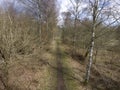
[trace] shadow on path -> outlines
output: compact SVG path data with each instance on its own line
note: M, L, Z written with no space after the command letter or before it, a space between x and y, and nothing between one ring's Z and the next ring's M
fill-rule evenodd
M63 57L62 59L62 53L59 47L59 43L57 43L56 51L56 55L57 65L57 89L55 90L66 90L65 81L64 83L64 78L63 73L64 75L63 71L62 62Z

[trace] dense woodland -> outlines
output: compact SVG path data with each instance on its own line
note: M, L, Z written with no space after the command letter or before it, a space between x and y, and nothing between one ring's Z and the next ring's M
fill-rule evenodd
M67 11L63 12L60 12L61 7L60 2L63 0L2 0L0 6L0 90L119 90L120 88L120 11L117 9L120 9L120 2L116 0L69 0L69 6L67 6ZM60 19L63 21L60 23ZM62 18L59 18L61 16Z

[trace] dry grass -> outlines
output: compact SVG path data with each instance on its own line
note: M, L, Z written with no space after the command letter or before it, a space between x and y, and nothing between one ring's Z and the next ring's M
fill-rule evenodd
M78 63L78 61L74 60L73 59L70 55L69 53L68 55L67 49L69 52L69 47L65 45L61 45L61 49L63 53L64 59L63 57L62 63L63 61L64 74L65 82L67 89L68 90L86 90L86 86L85 88L84 85L81 83L85 80L83 79L85 72L85 68L83 64Z
M71 48L66 45L62 45L62 43L60 47L62 54L62 61L64 74L65 84L66 84L67 90L119 90L120 88L119 86L120 82L120 58L119 53L117 53L109 51L101 50L99 51L97 56L97 60L96 64L93 64L91 75L90 83L86 86L83 84L85 75L87 61L81 60L79 58L75 58L72 56L71 55ZM35 49L34 53L29 55L17 55L9 61L9 81L8 83L10 87L10 90L55 90L57 85L56 67L56 43L54 39L52 43L52 44L48 46L45 46L44 49ZM77 52L78 56L80 54L81 56L81 54L86 51L83 49L79 49ZM3 90L2 84L0 84L0 89Z
M52 46L54 45L51 45L44 47L48 49L36 49L35 53L34 53L30 55L16 55L16 57L12 58L10 62L9 60L9 71L8 69L9 73L8 75L9 79L8 82L10 89L11 90L54 90L55 88L56 79L53 77L57 76L53 73L55 73L55 70L49 65L48 64L48 63L52 65L53 66L55 66L56 63L54 61L54 57L53 53L49 53L54 51L51 46ZM4 88L1 83L0 90L3 88L4 90ZM48 50L52 49L51 50L51 51ZM41 52L42 50L42 54Z
M71 75L73 75L73 79L72 77L73 82L77 82L75 83L77 88L73 90L119 90L120 88L120 76L119 78L120 74L120 58L119 53L104 50L100 50L98 53L96 61L96 64L93 64L91 75L91 78L89 82L91 82L86 86L83 85L85 75L87 60L85 61L79 59L79 57L77 58L72 57L71 54L71 50L70 50L71 48L65 45L63 45L64 52L66 53L67 57L66 61L67 65L71 70L72 71ZM86 52L82 49L81 49L76 53L80 54L84 52ZM68 81L70 81L69 79Z

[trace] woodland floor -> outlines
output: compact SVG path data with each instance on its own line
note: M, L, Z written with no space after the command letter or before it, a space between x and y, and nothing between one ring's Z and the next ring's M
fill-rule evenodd
M58 45L56 49L56 53L57 65L57 90L66 90L66 89L63 73L64 75L63 71L62 62L61 63L62 55L62 51L61 53L60 49Z
M117 63L115 60L113 64L109 63L110 56L107 55L107 53L104 57L106 58L100 58L102 53L100 53L99 52L97 61L95 65L93 65L90 79L90 83L86 86L84 84L84 79L86 68L86 61L83 60L80 53L76 54L76 56L72 56L71 53L72 52L70 46L62 44L60 38L56 38L52 41L51 45L47 46L47 48L41 51L40 49L36 49L34 54L25 56L19 56L19 55L12 59L9 64L10 64L9 69L9 82L10 90L120 90L120 58L118 53L118 55L116 54ZM0 83L0 90L5 90L1 82ZM83 52L81 48L79 51Z

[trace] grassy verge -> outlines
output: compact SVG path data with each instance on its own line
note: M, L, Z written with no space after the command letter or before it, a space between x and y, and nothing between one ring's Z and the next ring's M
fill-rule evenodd
M65 83L67 90L78 90L78 84L76 80L74 78L75 75L74 74L69 60L69 57L66 53L65 55L64 48L62 47L60 48L61 52L62 60L61 58L63 67L64 77Z

